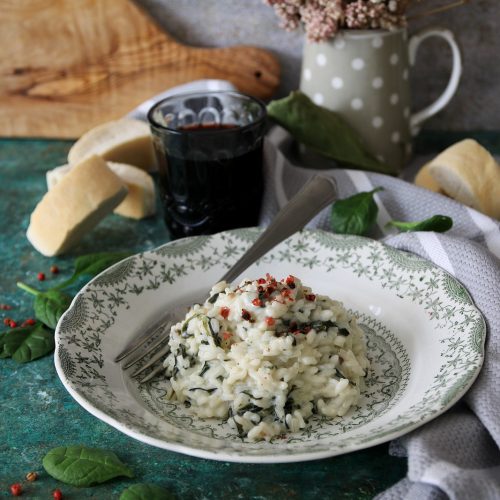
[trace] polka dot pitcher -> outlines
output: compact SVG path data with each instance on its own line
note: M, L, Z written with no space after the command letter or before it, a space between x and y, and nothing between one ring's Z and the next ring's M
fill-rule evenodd
M408 39L406 30L386 31L373 30L340 32L331 42L305 43L300 88L316 103L340 113L361 136L367 147L378 159L400 171L412 154L412 136L417 134L423 122L445 107L456 92L460 79L462 68L460 51L452 33L446 29L434 28L419 33ZM452 72L446 89L436 101L421 111L412 114L409 83L409 69L415 62L417 50L421 42L433 35L445 39L451 47L453 60Z

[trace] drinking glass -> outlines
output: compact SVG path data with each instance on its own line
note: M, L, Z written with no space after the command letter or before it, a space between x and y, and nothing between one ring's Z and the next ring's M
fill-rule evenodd
M148 114L159 170L159 186L166 224L173 238L212 233L238 227L255 226L258 221L264 185L262 149L266 123L266 109L264 104L257 99L235 91L218 91L183 94L168 97L152 107Z

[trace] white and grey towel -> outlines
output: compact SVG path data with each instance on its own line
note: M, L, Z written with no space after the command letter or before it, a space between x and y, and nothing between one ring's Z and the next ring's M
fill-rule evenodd
M478 378L464 397L449 411L415 431L392 443L390 448L392 453L408 456L408 476L376 498L380 500L496 499L500 499L500 226L499 222L443 196L415 186L402 180L374 173L341 169L319 170L292 165L283 152L289 139L281 129L276 128L269 134L265 148L266 187L260 224L266 225L282 205L314 174L332 175L336 180L341 199L362 191L368 191L380 186L385 189L374 195L379 209L376 225L370 236L396 248L412 252L430 260L454 276L465 285L486 320L488 328L485 363ZM387 222L394 219L404 221L421 220L436 214L448 215L454 219L453 228L445 234L422 232L397 234L395 230L385 228ZM307 227L329 230L329 209L324 209Z

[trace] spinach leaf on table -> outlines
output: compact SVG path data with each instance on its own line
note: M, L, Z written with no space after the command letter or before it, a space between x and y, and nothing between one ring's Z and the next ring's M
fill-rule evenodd
M55 329L58 322L63 313L68 309L72 301L72 297L66 294L56 290L48 290L50 291L40 293L35 297L34 308L36 318L52 329Z
M55 329L56 325L63 313L67 310L71 303L73 297L58 290L50 289L44 292L36 290L28 285L19 282L18 287L35 296L34 305L35 317L50 328Z
M143 483L139 483L131 486L122 492L118 500L173 500L176 498L172 493L165 489L155 485Z
M373 154L368 151L358 135L342 117L333 111L317 105L307 96L301 92L297 91L291 93L288 97L270 102L267 107L268 115L281 126L288 130L296 140L312 150L342 164L355 168L389 174L397 174L397 170L377 160Z
M105 482L119 476L134 477L132 470L122 462L119 459L113 452L96 448L90 448L83 446L70 446L66 447L57 447L48 452L43 459L43 465L48 474L58 480L71 485L81 487L86 487Z
M0 358L12 357L13 360L19 363L25 363L39 358L53 351L55 345L53 332L45 328L42 324L39 323L32 326L15 328L6 332L0 333Z
M369 192L361 192L347 198L336 201L332 207L330 220L332 229L335 233L342 234L361 235L365 234L374 223L378 213L378 208L374 200L374 194L384 188L379 187Z
M388 224L393 226L404 232L413 231L426 231L445 232L452 228L453 224L453 221L450 217L442 215L435 215L427 219L420 221L411 222L391 221Z

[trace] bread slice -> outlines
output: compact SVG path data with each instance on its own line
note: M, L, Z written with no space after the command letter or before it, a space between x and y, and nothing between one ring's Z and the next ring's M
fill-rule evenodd
M33 211L27 233L27 238L36 249L45 256L52 256L62 254L75 244L117 206L121 203L127 193L127 189L119 177L111 171L104 160L97 156L93 156L74 166L51 190L47 192Z
M147 123L137 120L127 118L102 124L86 132L71 148L68 155L68 163L74 165L95 154L100 156L108 161L129 164L147 171L156 171L156 162L150 129Z
M500 166L486 149L474 140L466 139L445 150L428 164L428 172L444 192L456 200L464 204L495 218L500 219Z
M154 181L149 174L138 168L130 165L112 162L107 162L108 167L124 182L128 190L128 193L123 202L114 209L114 213L122 216L139 220L154 215L156 211L156 198ZM47 186L50 191L71 169L71 166L67 164L55 168L46 173Z

